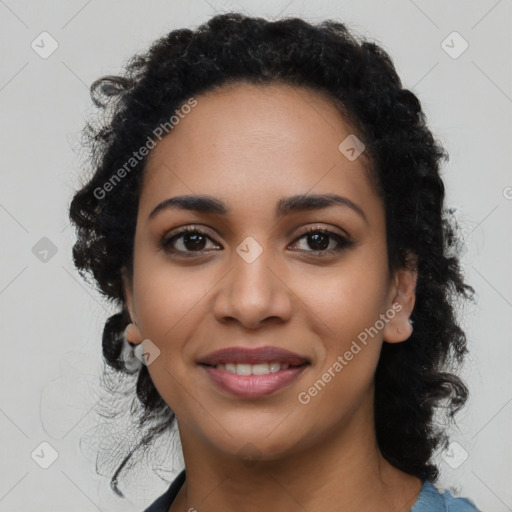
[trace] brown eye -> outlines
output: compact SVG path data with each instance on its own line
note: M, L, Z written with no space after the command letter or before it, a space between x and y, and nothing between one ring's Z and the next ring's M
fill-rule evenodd
M321 250L321 251L325 250L329 247L330 243L330 236L323 233L313 233L307 235L308 243L309 247L310 247L314 250Z
M178 254L199 253L210 250L207 247L208 242L212 239L204 232L196 228L187 227L172 236L164 238L161 243L162 247L166 252Z
M353 245L353 242L343 236L325 229L317 228L311 228L304 234L300 236L297 240L301 241L304 240L303 248L298 250L322 256L323 255L330 255L338 252ZM310 248L311 250L304 248L304 245Z

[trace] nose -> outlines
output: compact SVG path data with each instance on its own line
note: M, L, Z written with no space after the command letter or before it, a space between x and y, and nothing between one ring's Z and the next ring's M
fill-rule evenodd
M267 323L284 323L290 319L292 308L292 293L290 285L279 271L279 266L268 250L264 250L254 261L243 257L234 250L231 269L219 284L219 289L214 301L213 310L216 319L221 323L237 322L249 329L256 329Z

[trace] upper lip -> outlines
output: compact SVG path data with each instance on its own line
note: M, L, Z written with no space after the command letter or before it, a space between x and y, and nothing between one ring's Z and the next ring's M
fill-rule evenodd
M230 347L213 352L198 360L198 364L204 364L214 366L219 364L234 363L256 364L260 363L271 362L287 363L292 366L297 366L310 362L307 358L287 350L271 346L266 346L255 348L249 348L241 346Z

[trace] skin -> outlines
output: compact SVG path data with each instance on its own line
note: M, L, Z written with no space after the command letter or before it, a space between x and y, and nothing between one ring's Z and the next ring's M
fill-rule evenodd
M257 86L239 83L197 96L198 103L150 153L140 199L135 239L133 277L125 277L125 297L133 323L129 331L133 344L149 338L161 353L147 368L161 396L176 414L188 478L169 511L279 510L408 511L420 493L421 481L387 463L377 447L373 415L374 375L383 342L396 343L406 340L413 330L408 320L415 301L416 272L402 269L390 274L387 264L384 206L367 174L365 154L351 162L337 148L353 131L327 97L315 91L286 85ZM258 398L238 398L219 389L197 363L199 358L219 349L240 345L248 347L271 345L287 349L307 357L311 363L295 382L271 395ZM401 309L307 405L298 402L298 394L308 390L364 330L394 306ZM350 208L337 205L324 209L294 212L279 220L273 215L276 202L284 196L333 192L349 199L363 209L366 220ZM149 220L149 213L166 198L191 194L207 194L226 202L232 212L223 215L165 208ZM202 254L192 251L198 246L186 236L175 240L168 248L193 254L191 258L165 251L160 243L186 225L206 231ZM311 252L339 246L335 238L323 236L318 244L305 234L308 227L323 228L350 239L354 244L326 257ZM259 243L263 252L249 264L235 250L248 235ZM255 459L249 462L241 456L249 451Z

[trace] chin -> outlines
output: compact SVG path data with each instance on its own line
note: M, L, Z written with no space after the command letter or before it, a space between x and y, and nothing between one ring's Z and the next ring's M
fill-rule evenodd
M272 461L282 458L296 450L301 438L300 434L291 424L285 425L286 421L281 417L281 426L278 421L274 423L280 427L271 426L268 421L260 424L246 425L240 424L235 428L227 428L228 433L223 430L221 436L216 435L211 437L206 433L209 443L215 446L215 448L229 456L239 457L243 460L265 460Z

